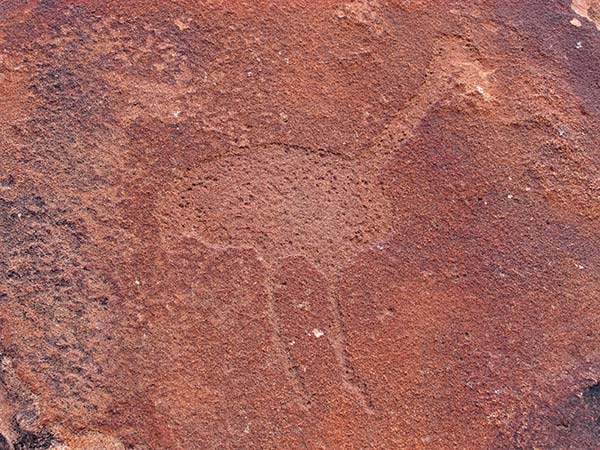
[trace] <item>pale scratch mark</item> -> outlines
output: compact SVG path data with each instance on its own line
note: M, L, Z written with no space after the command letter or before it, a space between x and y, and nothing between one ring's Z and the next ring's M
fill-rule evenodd
M579 16L584 18L593 23L596 27L596 29L600 31L600 0L572 0L571 5L571 9ZM577 19L573 19L571 23L576 26L581 26L581 22ZM573 22L575 20L578 22ZM576 23L579 22L579 25Z

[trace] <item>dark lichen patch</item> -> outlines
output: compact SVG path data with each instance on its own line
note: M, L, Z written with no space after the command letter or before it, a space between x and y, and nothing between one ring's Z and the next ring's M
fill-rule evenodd
M46 450L50 448L53 443L54 439L52 434L47 431L43 431L36 433L25 431L20 435L18 440L13 445L15 450Z
M593 422L596 428L596 431L600 437L600 382L590 386L585 390L583 395L589 409L593 418Z
M0 434L0 450L11 450L10 447L10 445L6 438L5 439L4 435Z
M114 298L115 294L110 281L85 269L89 263L81 253L82 246L88 245L87 231L80 218L70 210L34 192L30 192L11 201L0 200L0 251L4 257L0 267L0 307L5 318L11 317L13 326L3 328L4 335L15 339L10 351L17 366L24 367L36 379L46 384L61 400L61 404L72 414L101 409L108 392L103 387L103 373L110 364L110 358L96 353L95 349L110 337L111 321L106 304L92 298ZM92 379L97 385L93 387L89 384Z
M586 450L600 448L600 383L596 383L576 392L572 392L565 398L555 404L539 401L528 408L521 408L517 418L498 434L493 447L500 450L536 448Z

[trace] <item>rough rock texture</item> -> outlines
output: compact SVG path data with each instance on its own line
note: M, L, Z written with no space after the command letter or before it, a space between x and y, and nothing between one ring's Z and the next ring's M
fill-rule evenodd
M600 2L593 0L353 0L226 1L212 0L2 0L0 8L0 449L599 449L600 438Z

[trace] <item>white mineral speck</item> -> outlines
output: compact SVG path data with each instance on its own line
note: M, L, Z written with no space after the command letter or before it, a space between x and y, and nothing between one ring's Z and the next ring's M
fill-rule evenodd
M312 334L317 338L318 338L322 337L325 333L321 330L316 328L312 330Z

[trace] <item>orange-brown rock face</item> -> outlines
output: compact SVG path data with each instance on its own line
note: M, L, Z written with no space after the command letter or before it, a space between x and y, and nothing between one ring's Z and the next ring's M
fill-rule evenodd
M398 0L310 1L4 0L0 12L0 449L106 450L117 449L599 449L600 443L600 2L593 0L472 1Z

